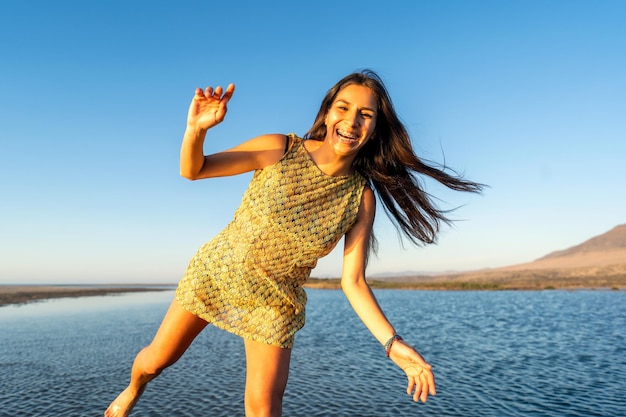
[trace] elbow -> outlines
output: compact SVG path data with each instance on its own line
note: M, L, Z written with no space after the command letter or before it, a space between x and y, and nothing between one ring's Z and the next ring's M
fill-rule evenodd
M192 181L197 180L203 178L202 174L205 163L205 160L199 161L188 161L181 158L179 169L179 173L182 177Z
M369 286L367 282L364 277L360 277L352 279L343 278L341 281L341 288L343 292L347 295L356 291L364 287L368 287Z
M192 181L197 179L197 177L191 173L181 170L180 172L180 176L184 178Z
M191 181L200 179L200 177L199 172L196 171L188 168L181 165L179 172L180 176Z
M352 284L345 283L342 279L341 283L341 287L343 294L349 298L349 296L351 293L353 288Z

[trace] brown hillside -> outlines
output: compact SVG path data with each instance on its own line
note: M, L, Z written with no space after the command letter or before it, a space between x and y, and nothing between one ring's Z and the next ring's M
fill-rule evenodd
M554 252L533 262L489 270L469 272L455 275L440 276L438 280L449 285L456 284L463 284L471 288L478 286L506 289L576 288L624 288L626 284L626 224L616 227L608 232L590 239L580 244L564 250Z
M623 249L626 250L626 224L617 226L608 232L590 239L576 246L563 250L553 252L537 260L550 259L581 254L586 253L600 251L610 251Z
M617 289L626 288L626 224L616 227L605 234L592 238L581 244L561 251L554 252L533 262L500 268L435 275L410 275L388 278L380 280L368 279L373 288L429 289L434 290L483 290L526 289L531 290L554 289L607 288ZM307 287L320 288L339 288L339 279L310 279L307 283Z
M620 264L626 264L626 248L617 249L601 251L585 252L551 258L545 257L533 262L504 267L496 269L500 271L549 269L566 269L597 266L606 266Z
M616 227L605 234L592 238L579 245L560 251L554 252L533 262L494 269L425 277L421 276L405 277L396 281L395 285L410 288L435 289L517 289L576 288L626 288L626 224Z
M553 252L533 262L496 269L501 271L524 270L551 269L566 269L586 267L600 267L621 264L626 264L626 224L615 227L608 232L590 239L580 244L564 250Z

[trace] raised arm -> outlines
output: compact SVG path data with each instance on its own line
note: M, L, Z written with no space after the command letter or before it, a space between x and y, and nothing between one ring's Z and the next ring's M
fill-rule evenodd
M353 309L373 335L383 346L393 340L389 352L389 356L405 373L408 379L407 392L416 402L420 399L425 402L429 394L436 395L436 388L434 378L431 367L416 350L402 340L392 339L397 333L384 314L368 284L365 279L365 268L369 238L372 230L375 212L375 199L373 191L367 187L364 193L356 223L346 235L341 286Z
M180 156L180 175L191 180L214 177L234 175L262 168L278 161L284 152L286 139L284 135L273 134L259 136L226 151L204 156L203 146L207 131L223 121L227 112L227 105L233 95L235 88L234 84L230 84L225 91L219 86L215 88L197 89L188 110L187 125L182 142Z

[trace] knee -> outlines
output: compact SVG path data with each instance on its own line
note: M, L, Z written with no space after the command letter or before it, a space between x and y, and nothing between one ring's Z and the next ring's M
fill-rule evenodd
M280 417L282 414L282 405L284 390L274 390L269 392L266 390L251 390L247 389L245 396L245 405L246 417Z
M153 347L147 346L142 349L137 356L135 363L135 368L151 380L156 377L165 369L171 365L163 360L162 356L157 353Z

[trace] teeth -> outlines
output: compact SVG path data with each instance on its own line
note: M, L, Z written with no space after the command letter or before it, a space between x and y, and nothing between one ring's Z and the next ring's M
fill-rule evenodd
M340 136L353 140L358 138L359 137L355 134L353 134L340 130L337 131L337 132Z

